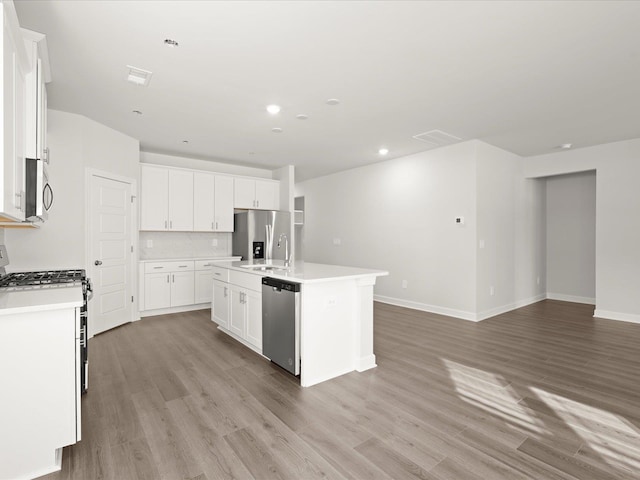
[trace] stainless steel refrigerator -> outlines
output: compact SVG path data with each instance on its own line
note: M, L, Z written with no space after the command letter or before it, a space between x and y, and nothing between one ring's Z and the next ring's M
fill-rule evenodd
M293 261L293 245L291 233L291 217L289 212L281 211L249 210L234 214L234 231L232 235L232 256L241 256L243 260L253 261L258 260L286 260L285 255L287 249L290 257L288 260ZM280 239L281 247L277 246Z

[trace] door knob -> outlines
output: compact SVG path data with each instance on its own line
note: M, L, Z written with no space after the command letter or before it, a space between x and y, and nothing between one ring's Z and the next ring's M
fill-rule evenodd
M98 260L97 260L93 263L97 266L102 265L102 261Z

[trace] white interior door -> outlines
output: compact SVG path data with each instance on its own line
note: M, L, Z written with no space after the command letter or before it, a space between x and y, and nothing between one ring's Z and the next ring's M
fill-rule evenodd
M93 335L110 329L132 320L132 282L131 267L133 239L132 231L131 184L96 174L90 174L90 203L88 215L89 231L89 275L93 284L94 294L89 306L89 333Z

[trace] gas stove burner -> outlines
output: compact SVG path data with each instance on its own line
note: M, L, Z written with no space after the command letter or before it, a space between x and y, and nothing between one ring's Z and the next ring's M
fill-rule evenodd
M46 285L73 284L83 282L86 278L85 271L80 269L73 269L69 270L53 270L33 272L18 272L10 273L0 277L0 288L12 287Z

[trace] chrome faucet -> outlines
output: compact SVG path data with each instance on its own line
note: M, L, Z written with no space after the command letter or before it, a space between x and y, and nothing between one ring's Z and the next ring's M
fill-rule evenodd
M285 255L284 266L289 268L290 264L289 247L289 243L288 238L286 234L281 234L279 237L277 245L279 249L281 246L282 239L284 236L285 242Z

